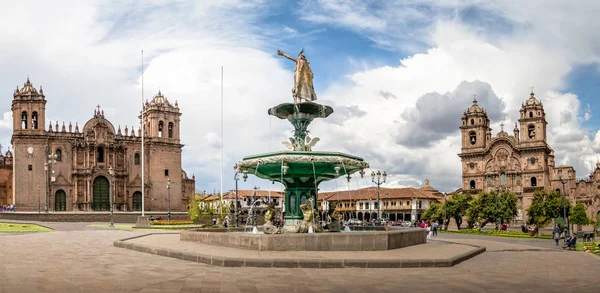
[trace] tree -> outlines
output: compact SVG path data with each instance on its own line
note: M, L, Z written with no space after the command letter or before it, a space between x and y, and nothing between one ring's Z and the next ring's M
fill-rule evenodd
M527 211L528 215L527 222L528 225L536 225L531 233L532 236L537 234L540 228L547 225L555 218L563 216L566 207L567 218L569 217L571 206L567 199L563 196L561 196L559 192L555 191L548 193L542 190L536 190L530 207Z
M517 213L517 197L514 193L508 192L497 193L489 192L484 192L479 194L476 198L469 202L469 207L467 210L466 214L469 227L472 227L474 223L478 223L480 227L484 227L487 223L494 222L502 223L509 222Z
M446 201L446 219L454 218L456 222L458 230L460 230L462 222L462 218L466 215L469 208L469 204L473 199L472 195L468 193L461 193L463 192L454 194L451 198ZM448 220L445 221L448 222Z
M589 224L590 220L587 216L583 203L579 202L580 203L577 203L573 210L573 214L570 219L570 223L578 225L578 230L580 230L581 226Z
M443 218L443 214L444 208L443 210L443 205L439 203L434 203L430 205L430 207L422 214L421 218L422 220L433 221L441 221Z
M517 214L517 202L518 200L517 195L511 192L502 192L499 196L498 200L498 204L497 217L500 224L510 222Z

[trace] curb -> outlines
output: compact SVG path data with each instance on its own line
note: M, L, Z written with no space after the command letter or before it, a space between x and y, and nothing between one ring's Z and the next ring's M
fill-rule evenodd
M148 233L150 234L141 235L120 240L114 241L113 245L117 247L178 259L216 266L229 267L298 268L418 268L451 267L456 265L480 254L486 251L486 247L475 247L469 251L449 259L430 259L426 260L412 259L397 260L387 259L272 259L238 258L226 257L157 247L148 245L130 243L125 241L156 234L158 233Z

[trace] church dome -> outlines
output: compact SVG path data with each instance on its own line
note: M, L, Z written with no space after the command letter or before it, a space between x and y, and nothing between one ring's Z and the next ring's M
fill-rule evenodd
M535 95L533 91L530 94L530 96L524 104L524 106L542 106L542 105L541 101L535 98Z
M477 104L477 100L475 99L474 98L472 106L467 110L467 113L482 113L484 112L483 108L482 108Z
M41 86L40 85L39 93L38 90L34 88L29 79L29 77L27 77L27 79L25 83L24 84L23 88L20 89L17 87L14 93L14 97L22 96L33 97L43 96L43 90Z
M159 89L157 96L156 94L150 103L150 105L167 106L171 106L167 98L163 96L160 90Z
M5 157L9 158L13 157L13 155L11 151L10 152L10 148L6 153Z

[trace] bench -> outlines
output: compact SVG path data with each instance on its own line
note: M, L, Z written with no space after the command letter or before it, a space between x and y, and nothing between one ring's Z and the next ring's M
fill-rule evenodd
M593 232L577 232L577 237L583 239L583 242L594 242L595 240L595 236L596 232L592 231Z

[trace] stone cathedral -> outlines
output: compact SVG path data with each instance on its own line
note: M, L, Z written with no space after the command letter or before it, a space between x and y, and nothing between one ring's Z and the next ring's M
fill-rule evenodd
M195 194L195 177L189 178L182 168L182 145L180 141L180 110L177 102L171 104L160 92L144 105L145 157L141 159L141 129L115 128L98 105L91 117L80 130L78 123L65 125L57 122L46 125L46 101L42 86L37 91L28 78L23 87L14 91L12 106L13 119L12 152L12 190L11 203L20 211L37 211L39 204L43 212L48 197L48 210L53 211L108 211L110 206L109 194L113 194L113 206L116 211L141 211L142 193L142 159L145 167L144 205L146 211L166 211L168 203L168 181L170 188L170 203L172 211L186 211L187 199ZM109 171L112 167L112 176Z
M526 220L526 211L529 207L535 190L557 191L567 194L571 203L584 202L589 219L600 219L600 163L596 164L596 169L585 179L577 179L575 169L571 166L555 166L555 157L553 149L547 144L547 122L543 104L531 91L529 99L522 103L518 123L515 123L512 136L505 132L503 122L500 131L493 137L486 111L474 100L472 105L462 115L460 128L462 139L462 146L460 156L462 163L462 190L474 193L503 190L507 190L517 194L519 200L517 205L518 211L517 222Z

